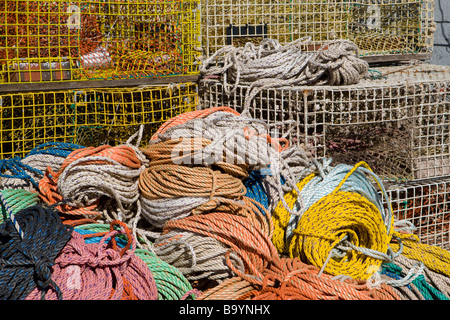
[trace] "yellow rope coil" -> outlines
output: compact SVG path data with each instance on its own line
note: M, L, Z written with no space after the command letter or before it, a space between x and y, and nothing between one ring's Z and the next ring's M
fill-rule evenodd
M289 214L280 202L272 214L275 229L272 240L280 254L287 254L292 258L298 257L304 262L321 268L325 265L324 272L333 275L347 275L355 279L368 280L381 265L382 260L354 250L348 250L344 257L328 259L331 251L346 237L347 241L358 247L374 250L386 254L393 234L393 217L388 229L377 206L360 194L355 192L339 191L339 189L348 177L357 167L356 165L334 191L323 197L307 209L300 218L293 232L290 242L286 243L285 231L290 218ZM298 196L294 190L283 197L292 209ZM300 181L297 185L300 190L315 176L313 174Z
M290 218L290 214L284 207L282 201L279 201L277 206L272 213L272 217L274 225L274 230L273 234L272 241L280 254L287 254L288 248L287 244L285 240L286 236L286 229ZM296 191L292 190L291 192L285 194L284 198L289 207L293 208L295 203L298 196ZM300 192L308 182L315 177L315 174L311 174L296 184Z
M418 237L413 234L405 234L397 232L394 232L394 236L400 239L403 245L402 254L408 258L419 261L422 261L427 268L433 271L444 275L450 278L450 252L440 247L421 243ZM400 243L392 241L390 247L397 252L400 248Z

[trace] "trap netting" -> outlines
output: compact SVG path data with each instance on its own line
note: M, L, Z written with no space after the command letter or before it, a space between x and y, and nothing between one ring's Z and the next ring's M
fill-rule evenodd
M445 178L438 178L400 184L394 184L387 187L387 194L391 201L394 217L399 220L405 219L411 222L416 228L415 233L419 238L422 243L440 247L447 250L450 250L450 177Z
M200 39L200 19L199 0L147 0L63 1L59 0L53 1L36 0L32 1L0 0L0 83L9 83L78 80L120 79L165 76L197 73Z
M189 82L171 85L136 87L115 89L103 88L4 94L0 94L0 159L18 156L22 157L35 147L46 142L67 142L79 144L85 146L97 146L101 144L117 145L124 142L138 130L141 124L145 125L142 143L146 144L162 123L171 118L184 112L196 110L198 103L197 84Z
M299 86L265 89L260 91L251 101L248 111L252 117L263 120L272 125L271 134L288 138L291 143L302 145L316 157L331 157L335 163L355 164L360 161L366 161L375 172L385 180L413 180L439 176L450 175L450 67L422 64L406 66L383 67L371 69L366 79L362 79L358 84L345 86ZM201 82L200 93L201 107L229 106L241 112L246 98L247 86L237 85L235 92L227 93L221 81L206 79Z
M259 43L262 38L273 38L284 44L309 35L312 41L303 49L307 51L316 51L325 41L339 39L347 39L355 42L360 49L360 55L381 55L431 52L433 44L434 22L434 0L357 0L351 1L331 0L327 1L317 0L284 0L280 1L266 0L241 0L237 1L219 0L201 0L202 10L202 45L208 57L223 46L228 45L242 46L247 42Z

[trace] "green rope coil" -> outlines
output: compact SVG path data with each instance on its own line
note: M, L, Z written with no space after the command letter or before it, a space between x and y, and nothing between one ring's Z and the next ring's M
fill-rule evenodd
M5 189L0 191L8 204L9 208L11 209L14 214L21 210L35 205L39 202L38 197L38 193L22 189ZM2 222L8 218L9 218L9 214L8 214L6 209L2 203L1 208L1 212L2 214L0 218L0 222Z

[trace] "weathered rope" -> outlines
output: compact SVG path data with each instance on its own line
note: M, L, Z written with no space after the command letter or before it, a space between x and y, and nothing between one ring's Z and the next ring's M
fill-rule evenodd
M321 85L348 85L358 83L361 77L366 74L369 68L368 63L359 58L359 50L356 44L348 40L335 40L327 43L314 53L304 53L301 47L311 40L309 36L283 45L274 39L263 39L258 47L251 43L246 43L244 47L226 46L218 50L210 57L203 62L200 72L204 77L221 76L226 94L234 93L238 85L248 86L243 107L242 114L247 116L252 99L262 90L269 88L276 88L290 86ZM223 64L218 60L223 58Z
M57 207L62 213L92 217L102 216L108 221L117 220L125 220L133 217L136 213L130 209L139 199L138 184L138 177L148 161L137 147L130 143L138 135L142 135L143 126L140 131L131 137L126 144L115 146L104 145L76 150L69 155L56 173L49 169L39 183L40 196L46 203L53 204L62 201L66 202ZM105 217L100 210L99 205L101 198L114 199L114 206L104 211L109 215ZM111 202L103 202L109 204Z
M263 282L262 288L248 292L239 298L241 300L245 299L262 300L400 300L400 298L390 285L382 284L375 288L369 287L366 281L349 279L350 278L337 279L325 274L319 275L318 268L303 263L297 258L292 259L288 258L282 258L280 262L276 266L272 266L264 271L266 275ZM269 285L270 281L277 285Z
M136 248L135 253L138 257L144 261L151 271L155 281L158 292L158 299L163 300L179 300L188 292L193 289L191 285L178 269L163 261L152 252L144 249ZM99 243L105 235L109 233L110 225L106 224L90 223L75 226L74 230L82 235L86 243ZM125 247L128 240L121 235L118 235L116 241L118 246L121 248Z
M159 256L158 247L163 247L173 255L175 244L187 247L183 252L191 251L192 257L204 252L204 248L197 249L185 242L184 234L196 234L202 236L199 242L212 244L213 240L222 244L222 251L213 250L213 252L222 256L221 263L229 268L228 277L222 277L218 284L207 290L198 298L206 300L211 292L211 297L221 296L220 288L224 288L226 297L230 297L227 289L228 281L237 277L246 282L241 284L245 290L240 297L234 295L230 296L237 299L252 298L263 295L264 290L277 291L282 285L280 294L285 298L300 299L399 299L395 292L384 284L377 288L369 288L363 280L358 282L351 280L343 281L332 279L330 275L319 274L319 268L302 263L299 259L289 259L280 258L270 239L270 228L263 232L260 228L245 217L217 212L204 215L190 216L182 219L169 221L165 226L162 238L155 243L155 249ZM199 269L206 273L213 270L209 264L209 268ZM295 291L295 295L290 295L288 290ZM196 259L192 259L192 266L195 266ZM178 263L179 259L174 259L174 263ZM171 238L164 237L171 233ZM249 285L254 288L250 291ZM212 276L208 275L208 279Z
M16 213L16 219L23 233L21 238L11 220L5 220L0 226L0 300L23 300L34 290L40 291L35 299L42 299L47 298L46 293L51 289L54 293L55 298L62 299L62 290L55 282L51 272L57 256L70 240L72 229L62 224L58 214L55 210L36 205L24 209Z
M196 299L198 300L237 300L246 294L255 290L258 287L241 278L236 276L225 280L221 283L201 293L203 294Z
M158 257L175 266L191 281L198 280L202 290L210 281L218 283L233 276L238 269L238 274L243 272L247 261L234 252L230 253L227 247L231 243L220 243L221 237L225 234L236 232L242 237L246 237L260 242L253 245L263 250L270 248L270 251L274 249L270 241L270 236L262 237L263 234L271 235L273 227L267 212L264 214L250 207L248 208L226 213L222 212L213 212L203 215L196 215L168 221L164 226L162 234L155 240L154 249ZM208 232L208 227L221 234L214 237L212 232ZM227 264L229 260L233 267ZM223 228L222 232L216 229ZM202 223L207 224L202 227ZM223 225L220 221L224 220ZM217 222L214 226L209 224L213 224ZM192 223L193 227L189 227Z
M402 255L407 258L422 262L430 270L446 277L450 277L450 252L440 247L421 243L419 239L416 235L409 233L395 232L396 237L391 241L390 245L394 251L402 248Z
M274 211L273 216L275 229L273 241L280 253L288 253L291 258L298 257L303 261L319 267L325 272L332 275L346 275L356 279L368 280L380 266L382 262L391 261L393 257L393 253L389 246L394 230L393 225L394 221L389 202L387 214L378 198L379 196L372 184L354 185L350 177L358 177L357 182L364 181L363 174L359 176L355 174L360 167L365 166L363 173L371 172L369 167L363 161L352 168L344 165L344 176L336 180L327 181L326 175L317 180L315 172L298 183L301 195L304 188L309 192L300 196L294 191L285 195L286 200L292 209L298 203L297 216L291 216L280 203ZM313 185L316 181L329 183L331 187L326 185L309 190L308 186ZM349 185L343 187L348 180ZM342 168L337 166L338 171Z
M38 185L39 181L44 175L46 168L49 167L53 170L58 170L64 160L70 152L85 147L75 144L57 142L45 143L38 146L33 149L22 159L18 157L0 160L0 174L1 180L0 189L26 189L30 191L38 190Z
M434 288L435 288L444 295L447 299L450 298L450 278L442 274L431 270L424 265L423 268L423 276L428 284ZM410 270L414 268L420 261L415 260L408 258L405 255L401 254L395 258L395 263L402 268L406 270Z
M427 282L423 274L423 263L418 270L414 270L414 267L409 270L407 275L402 269L402 267L394 263L382 263L380 274L385 274L394 279L392 280L384 280L384 284L385 283L401 291L400 287L406 287L413 292L419 291L420 294L414 299L423 300L449 300L444 294L434 287ZM405 295L411 297L410 293Z
M70 239L56 258L52 270L52 277L60 289L64 300L158 300L158 294L155 281L150 270L143 260L136 256L135 252L136 246L136 240L132 237L130 229L123 223L119 221L112 221L110 227L110 232L103 236L100 242L87 244L82 235L74 231ZM122 248L118 247L115 238L121 234L126 234L127 244ZM41 291L37 288L27 296L27 300L37 300ZM52 300L56 299L56 294L54 290L49 289L45 298ZM119 226L120 230L116 230L115 226Z
M212 113L220 111L223 112L229 112L235 115L239 115L239 113L232 108L223 106L224 107L214 107L206 109L187 112L180 114L168 120L161 125L156 132L152 135L151 140L156 140L160 134L164 133L166 130L173 126L179 125L184 123L189 120L198 118L202 118L206 117Z
M238 203L231 200L240 200L245 193L245 189L241 180L226 173L206 167L188 167L170 164L154 165L150 163L149 167L142 172L139 179L139 186L143 208L142 215L153 225L158 228L162 228L167 221L173 219L178 219L193 214L197 214L207 212L216 209L222 204Z
M248 176L248 170L256 170L270 167L271 177L268 182L276 191L282 200L282 175L286 185L296 190L295 178L299 176L306 166L311 166L311 159L300 147L289 147L289 143L284 143L283 138L273 138L268 134L269 130L267 124L259 120L226 112L216 111L203 118L195 118L170 127L164 132L158 135L157 139L151 141L148 147L142 150L151 161L159 163L171 163L183 165L212 166L217 166L229 173L241 178ZM286 206L287 211L292 210Z

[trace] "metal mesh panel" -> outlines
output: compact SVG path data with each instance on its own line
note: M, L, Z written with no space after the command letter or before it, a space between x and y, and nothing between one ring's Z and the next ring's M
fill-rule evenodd
M362 55L383 55L401 53L431 52L433 43L434 21L434 0L355 0L351 1L331 0L327 1L315 0L286 0L282 1L262 0L241 0L237 1L225 0L202 0L202 44L208 56L226 44L242 45L248 41L258 43L263 37L274 38L283 44L305 36L311 36L312 42L304 50L312 51L317 50L324 41L338 39L348 39L353 41L360 47Z
M286 135L291 142L305 146L316 157L332 157L335 162L354 164L363 159L385 180L414 180L446 175L450 174L450 67L423 64L415 66L403 66L374 68L371 73L384 75L378 79L363 79L357 85L343 86L294 87L263 90L253 99L249 112L253 117L264 120L273 125L273 134ZM201 102L202 108L225 105L241 111L244 104L247 87L237 86L235 93L227 96L221 83L214 80L203 80L201 87Z
M198 104L197 83L182 83L174 85L154 86L114 89L104 88L24 93L4 94L0 95L0 159L16 156L23 156L39 144L56 141L77 143L86 146L96 146L102 143L107 143L115 145L125 141L136 132L141 124L145 125L145 135L142 142L147 143L150 137L164 121L184 112L195 110Z
M198 48L200 44L200 19L199 0L122 0L88 1L77 0L69 2L59 0L55 1L22 1L0 0L0 83L9 83L80 80L118 79L193 74L198 73Z
M450 248L450 177L445 178L432 179L389 186L387 192L392 204L394 217L399 220L405 219L411 221L417 229L415 233L417 234L422 243L440 247L449 250Z

